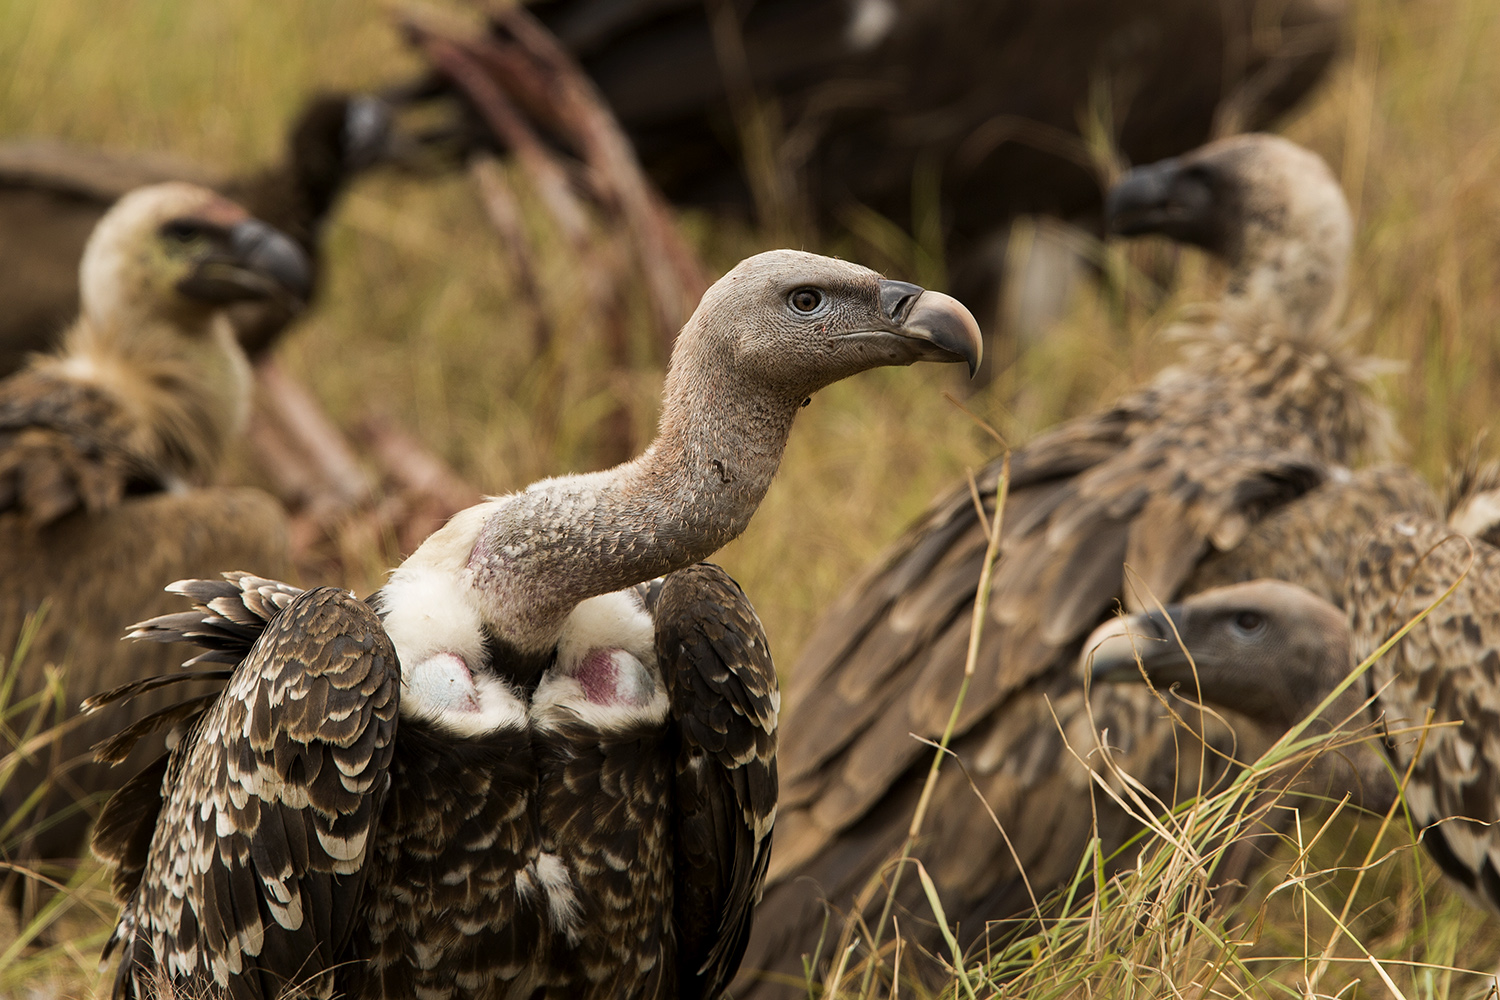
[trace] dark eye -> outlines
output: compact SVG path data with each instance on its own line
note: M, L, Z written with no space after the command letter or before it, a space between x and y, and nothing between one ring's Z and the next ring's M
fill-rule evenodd
M795 310L802 313L814 313L822 304L825 298L820 291L814 288L800 288L793 291L789 297L790 303Z
M160 231L164 238L184 243L190 242L202 234L202 224L192 220L179 219L169 221L161 226Z
M1265 623L1264 617L1259 613L1251 611L1241 611L1234 617L1234 625L1237 630L1246 634L1254 634L1263 628Z

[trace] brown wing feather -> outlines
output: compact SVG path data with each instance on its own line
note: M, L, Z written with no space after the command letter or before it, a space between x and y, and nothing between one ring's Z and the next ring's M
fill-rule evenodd
M172 752L148 858L116 935L124 941L121 991L135 996L154 962L175 979L215 983L236 998L271 998L290 983L310 982L316 995L327 996L333 970L359 916L365 859L386 792L399 698L399 669L394 651L373 609L345 592L326 587L300 595L268 625L219 698Z
M79 508L97 513L118 504L126 493L164 490L166 483L133 454L128 444L134 422L113 397L98 388L45 373L26 371L0 383L0 513L20 511L36 526L46 525Z
M674 925L678 939L678 990L681 997L718 997L738 969L767 867L777 798L776 731L780 692L762 625L741 589L718 566L700 564L668 576L655 605L658 656L671 692L671 712L677 731Z
M1401 516L1383 521L1359 555L1352 578L1350 615L1356 659L1362 660L1462 578L1457 589L1372 667L1381 710L1392 733L1388 745L1400 774L1416 759L1405 798L1416 822L1426 828L1422 839L1442 868L1492 910L1500 910L1500 798L1500 549L1458 534L1439 521L1417 516ZM1434 728L1418 733L1430 709Z

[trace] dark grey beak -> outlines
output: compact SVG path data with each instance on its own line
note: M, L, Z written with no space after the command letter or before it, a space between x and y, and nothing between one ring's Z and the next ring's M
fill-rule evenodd
M982 335L976 320L963 303L943 293L931 291L909 283L882 279L879 284L881 306L892 323L890 332L909 340L917 347L913 361L966 362L971 378L981 362L983 345Z
M403 153L393 129L393 113L389 104L377 97L366 95L356 95L349 98L345 115L343 145L346 169L351 173L368 168Z
M1229 206L1221 205L1222 198L1213 189L1212 174L1204 167L1173 158L1130 170L1108 193L1105 206L1106 227L1111 234L1134 236L1155 233L1220 253L1224 235L1221 219Z
M227 246L204 257L190 275L179 282L178 289L186 296L202 301L222 303L256 299L290 299L303 303L311 293L311 266L307 254L289 237L257 219L248 219L232 226L227 233Z
M1122 682L1140 681L1142 667L1155 682L1163 669L1187 665L1187 658L1179 643L1170 618L1179 607L1167 606L1166 613L1154 611L1115 618L1096 629L1085 642L1081 656L1081 665L1094 681Z

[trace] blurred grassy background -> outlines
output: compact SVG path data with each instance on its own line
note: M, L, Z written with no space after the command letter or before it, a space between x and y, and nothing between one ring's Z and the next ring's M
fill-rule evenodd
M530 307L518 296L471 182L458 175L422 178L378 175L359 182L328 232L329 267L320 304L279 353L341 422L375 410L392 416L487 492L510 490L542 476L593 468L600 450L600 420L623 397L636 412L638 441L649 435L661 375L642 334L637 366L610 374L602 361L600 324L582 311L581 275L538 211L527 216L538 248L544 310L559 334L547 357L533 356ZM1349 192L1359 220L1350 315L1369 321L1355 335L1375 353L1407 364L1386 382L1415 464L1434 477L1489 424L1500 390L1500 289L1496 269L1500 213L1500 6L1490 0L1358 0L1348 52L1323 88L1285 130L1328 158ZM402 79L419 68L392 30L388 10L367 0L128 0L0 0L0 137L51 136L114 148L166 152L227 174L274 159L301 100L316 88L374 87ZM778 483L744 537L719 557L758 604L782 669L788 668L817 614L941 488L993 454L993 444L942 396L963 389L950 369L923 366L868 374L822 393L800 418ZM1081 292L1069 315L967 404L1014 442L1128 389L1174 358L1164 333L1178 305L1202 293L1212 269L1187 254L1180 290L1166 294L1143 276L1168 250L1097 249L1108 273L1127 278ZM715 274L769 243L751 228L687 216L683 224ZM827 247L904 277L925 277L933 267L916 241L874 248L847 240ZM347 584L367 593L392 553L372 550ZM1494 962L1494 942L1465 949L1465 963ZM1404 905L1394 890L1373 902L1377 910ZM74 949L78 970L93 968L90 948ZM1468 910L1465 941L1482 922ZM893 220L918 233L924 220Z

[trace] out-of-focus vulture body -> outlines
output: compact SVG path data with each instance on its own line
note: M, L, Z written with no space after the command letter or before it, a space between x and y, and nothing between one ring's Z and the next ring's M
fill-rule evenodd
M696 563L742 532L774 477L795 414L815 390L864 369L923 360L978 362L979 328L957 301L847 263L777 250L745 261L712 287L675 343L658 438L639 458L606 472L554 478L461 512L413 553L369 605L332 588L301 592L249 576L180 585L201 609L146 624L147 637L197 639L233 667L221 695L162 717L185 732L172 751L110 801L94 839L95 851L114 863L123 909L115 940L122 954L117 995L140 996L153 973L186 988L208 982L236 998L268 997L301 980L319 997L717 997L738 966L767 860L776 796L774 755L778 694L765 640L749 602L719 569Z
M0 376L19 370L28 353L51 350L79 309L78 267L87 239L101 217L117 199L134 188L175 179L208 184L210 179L187 165L156 157L119 155L46 140L0 143L0 303ZM388 154L392 119L387 105L373 96L323 95L310 101L291 128L283 161L264 170L212 184L256 217L292 236L314 263L314 283L322 224L348 180ZM231 313L242 345L253 359L266 350L298 311L301 303L265 301L238 304Z
M1101 176L1080 123L1096 116L1127 162L1150 162L1184 152L1221 133L1265 127L1310 91L1338 50L1348 5L1342 0L1007 0L649 0L552 0L531 8L580 60L630 135L648 171L672 201L769 209L776 198L800 200L832 223L845 223L856 207L870 208L902 226L913 225L913 193L929 173L940 186L947 258L966 303L989 307L966 294L980 291L1003 244L994 239L1019 213L1045 213L1095 224L1101 208Z
M1389 417L1368 395L1369 364L1350 351L1338 326L1352 225L1342 193L1320 158L1282 139L1253 135L1218 141L1180 159L1134 170L1109 196L1112 225L1122 233L1161 232L1219 253L1228 265L1224 294L1180 364L1106 410L1066 423L1013 452L1001 547L976 674L959 718L955 750L1003 824L1039 897L1072 876L1092 830L1088 774L1062 745L1063 735L1086 756L1106 726L1122 768L1148 782L1167 803L1198 780L1174 755L1180 741L1146 692L1106 688L1092 700L1093 720L1074 664L1081 642L1118 604L1140 608L1153 594L1168 601L1216 562L1224 574L1259 520L1331 479L1337 466L1389 446ZM899 852L931 750L907 734L935 738L942 733L959 690L986 539L966 482L949 493L823 618L792 674L782 748L783 796L777 844L762 911L744 966L797 974L823 932L823 899L839 914ZM956 767L941 778L917 856L924 860L966 945L983 935L986 923L1030 908L1009 849ZM901 925L918 943L942 951L915 879L909 879L899 900L918 914ZM1102 800L1097 812L1106 855L1136 832L1135 822ZM1422 499L1424 488L1398 476L1386 487L1397 510ZM980 495L992 515L1001 464L997 459L977 477ZM1254 752L1254 732L1239 733L1238 753ZM773 994L775 986L744 982L751 995Z
M295 243L216 193L180 182L143 188L122 198L97 226L81 262L82 311L56 354L35 356L25 369L0 383L0 645L13 707L44 691L48 664L65 667L62 716L73 716L82 697L129 679L159 672L171 663L170 650L124 649L117 639L132 622L162 609L161 586L188 573L212 571L229 559L282 567L287 559L284 514L271 498L253 490L202 489L249 411L249 367L225 311L233 303L272 299L294 302L306 293L307 260ZM8 860L76 857L93 810L119 779L88 757L91 744L129 719L114 712L70 729L40 751L0 791L0 808L9 816L23 815L35 838L4 845ZM41 619L23 662L9 662L30 618ZM6 753L32 716L24 712L8 720ZM49 789L33 812L21 813L22 802L44 785Z
M1500 754L1495 738L1500 702L1500 550L1431 516L1409 513L1384 517L1353 543L1348 577L1334 602L1307 589L1261 580L1213 589L1160 611L1126 617L1101 628L1091 666L1095 677L1139 681L1142 668L1157 686L1174 685L1213 704L1233 705L1281 731L1303 718L1365 659L1456 584L1456 589L1323 713L1327 722L1361 727L1378 720L1396 774L1411 774L1404 796L1426 846L1443 871L1481 905L1500 913ZM1396 788L1372 747L1358 760L1356 786L1332 789L1334 796L1350 791L1369 808L1384 810ZM1422 731L1430 711L1433 728ZM1493 511L1494 491L1485 491Z

